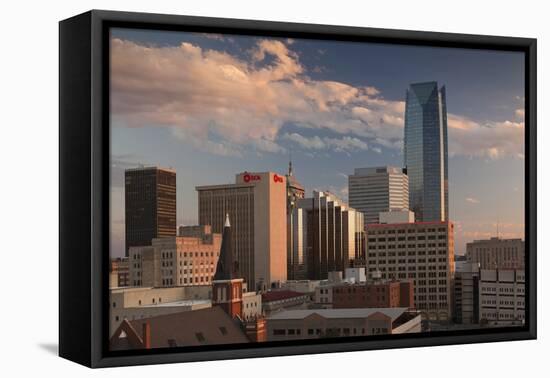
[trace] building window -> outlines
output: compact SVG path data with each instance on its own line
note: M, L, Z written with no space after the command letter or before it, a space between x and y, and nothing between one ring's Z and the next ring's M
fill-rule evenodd
M286 330L284 329L274 329L273 331L273 335L276 336L286 335Z
M222 335L227 335L228 332L227 331L226 327L222 326L220 327L219 328L219 329Z
M199 332L197 333L195 333L195 335L198 341L202 343L206 342L205 341L205 339L203 333Z

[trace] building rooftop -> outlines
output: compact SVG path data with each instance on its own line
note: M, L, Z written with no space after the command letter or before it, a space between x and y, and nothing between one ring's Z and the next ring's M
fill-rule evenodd
M399 308L369 308L337 309L318 309L292 310L282 311L272 315L267 320L289 320L293 319L296 320L303 319L313 314L317 314L325 318L335 319L340 318L346 319L353 318L365 318L378 312L390 317L394 321L409 310L406 308Z
M370 175L382 173L393 173L391 174L403 173L403 168L401 168L393 166L379 166L377 167L372 167L356 168L354 169L354 173L353 175L357 176Z
M262 301L263 303L282 300L287 299L298 297L306 296L307 294L302 293L289 290L276 290L274 291L269 291L265 293L262 294Z
M133 306L133 308L147 308L170 307L185 307L199 305L211 305L211 300L207 299L192 299L188 300L183 300L170 302L166 302L154 304L150 304L139 306Z
M153 166L140 166L142 167L130 168L126 169L126 172L136 171L153 170L167 171L169 172L176 173L176 170L172 168L168 168Z
M249 340L243 331L220 306L215 306L209 308L166 315L130 321L124 320L114 334L110 341L111 350L132 349L143 349L143 324L149 324L150 330L150 347L154 348L224 344L248 343Z
M364 225L366 229L373 228L389 228L399 226L407 226L405 225L414 226L416 225L421 226L440 225L444 225L448 224L452 225L452 221L429 221L425 222L421 222L403 223L393 223L385 224L387 223L382 224L372 223Z

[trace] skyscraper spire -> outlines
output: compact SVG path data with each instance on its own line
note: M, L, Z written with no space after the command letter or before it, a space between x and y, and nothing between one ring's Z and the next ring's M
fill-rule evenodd
M289 161L288 172L288 176L292 176L293 175L292 162L292 158L290 153L289 156Z

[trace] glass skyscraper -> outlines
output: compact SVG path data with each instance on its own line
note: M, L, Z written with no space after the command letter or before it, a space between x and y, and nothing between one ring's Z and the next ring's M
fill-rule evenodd
M415 219L420 222L439 221L448 221L448 155L446 98L445 87L438 88L438 82L412 83L406 94L404 153L404 162L409 179L409 204L410 210L415 212Z

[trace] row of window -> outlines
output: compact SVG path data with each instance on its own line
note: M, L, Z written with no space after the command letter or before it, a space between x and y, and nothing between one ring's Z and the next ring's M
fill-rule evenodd
M413 258L406 259L392 260L369 260L368 263L374 265L378 263L379 264L397 264L395 263L402 264L417 264L434 263L438 262L442 263L446 263L447 261L446 257L442 257L438 258L433 257L428 259L424 258L419 258L418 260Z
M435 228L430 228L426 229L420 228L422 229L414 229L386 230L368 230L368 234L376 234L381 235L388 234L392 234L417 233L436 232ZM438 233L439 232L446 232L448 228L442 227L437 228Z
M426 250L416 251L412 250L406 251L392 252L394 251L386 252L386 251L375 253L377 252L372 252L368 253L368 257L374 258L379 257L387 257L385 256L393 257L397 256L401 257L408 256L422 256L429 255L433 256L437 255L442 256L447 256L447 252L446 248L441 250L432 250L424 251Z
M408 266L400 266L396 267L394 266L384 267L386 266L378 267L373 267L369 268L370 272L380 270L381 272L388 271L408 271L406 270L413 271L426 271L424 270L434 271L439 269L443 274L447 270L447 266L443 265L435 266L437 265L427 266L428 267L422 265L418 266L406 265ZM376 264L369 261L369 265L376 265Z

